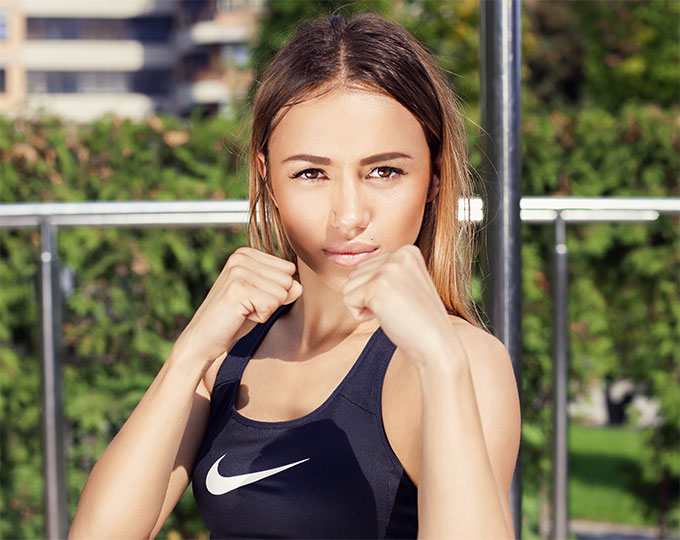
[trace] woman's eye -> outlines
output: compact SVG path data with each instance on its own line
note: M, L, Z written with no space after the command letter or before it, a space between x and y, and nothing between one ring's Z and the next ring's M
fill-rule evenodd
M393 167L385 166L375 168L370 172L368 176L372 178L389 179L395 179L399 177L404 174L403 170Z
M292 175L291 178L300 178L308 180L316 180L320 179L324 177L324 173L320 169L316 169L310 168L312 169L306 169Z

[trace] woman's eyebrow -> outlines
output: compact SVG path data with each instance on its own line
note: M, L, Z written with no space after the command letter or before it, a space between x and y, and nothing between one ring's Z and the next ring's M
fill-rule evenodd
M318 156L307 154L297 154L287 158L283 160L283 162L296 161L307 161L316 164L325 165L329 165L331 162L330 158Z
M377 154L364 158L360 161L360 165L364 166L383 161L400 158L412 159L411 155L399 152L389 152L385 153ZM325 165L331 164L330 158L308 154L296 154L284 159L283 162L296 161L305 161L316 164Z
M398 152L389 152L385 153L377 154L364 158L360 161L360 165L368 165L379 162L393 159L402 158L413 159L410 155L404 153Z

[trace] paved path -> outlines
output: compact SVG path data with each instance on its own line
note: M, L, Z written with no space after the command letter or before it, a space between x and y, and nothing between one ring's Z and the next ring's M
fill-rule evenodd
M637 527L624 525L576 520L571 520L569 526L569 530L580 540L657 540L658 536L658 532L656 528L646 527ZM680 540L680 536L677 532L667 537L667 540Z

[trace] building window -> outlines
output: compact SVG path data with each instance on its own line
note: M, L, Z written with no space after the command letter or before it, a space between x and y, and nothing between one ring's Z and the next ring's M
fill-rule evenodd
M47 93L74 93L78 92L78 73L72 72L47 72L46 79Z
M141 18L133 18L127 20L127 38L144 42L165 42L169 41L173 31L172 20L170 17L145 17Z
M126 25L126 21L122 19L83 19L80 23L80 29L79 36L81 39L104 40L115 40L127 38Z
M0 93L5 93L6 91L6 71L4 68L0 68Z
M172 88L172 73L168 70L144 70L136 72L102 72L98 71L78 72L54 71L28 71L27 77L28 92L41 94L64 93L128 93L132 92L158 96L168 95Z
M131 91L148 95L159 96L170 94L173 84L172 75L171 71L165 70L143 70L132 73L132 78Z
M8 17L7 10L3 8L0 8L0 42L8 40Z
M78 77L79 85L79 91L87 93L124 93L129 92L130 84L130 74L125 72L81 72Z
M127 19L69 18L35 18L27 18L27 38L37 40L67 40L78 39L115 40L130 39L145 42L168 42L172 34L172 17L143 17Z
M79 19L67 18L27 18L26 24L27 34L27 39L38 39L42 40L49 39L76 39L79 37L80 23Z

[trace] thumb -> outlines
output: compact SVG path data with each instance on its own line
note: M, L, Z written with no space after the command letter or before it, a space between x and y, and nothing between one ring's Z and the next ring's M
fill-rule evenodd
M288 295L283 304L287 304L291 303L296 300L300 297L303 291L303 287L299 282L294 280L293 283L288 291Z

